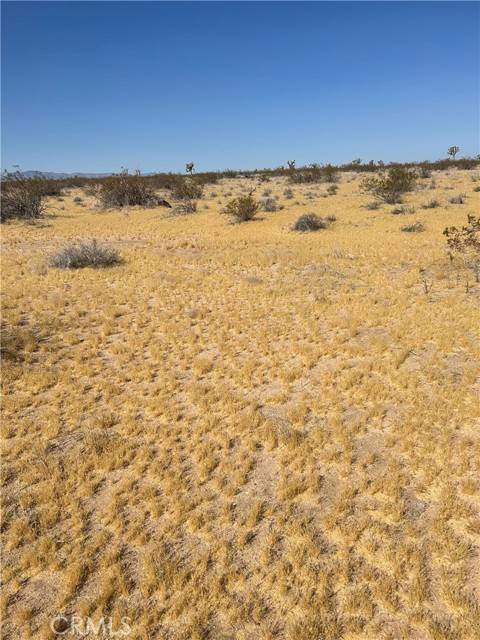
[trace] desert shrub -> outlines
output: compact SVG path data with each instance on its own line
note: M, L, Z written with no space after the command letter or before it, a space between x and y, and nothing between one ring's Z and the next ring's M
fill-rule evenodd
M324 219L330 223L332 223L336 222L337 219L335 215L331 214L327 216Z
M26 354L34 351L39 341L39 337L37 333L20 324L14 325L8 324L2 320L0 332L1 333L0 348L1 359L5 362L6 360L19 362L24 360Z
M64 247L61 251L50 259L49 266L62 269L72 269L88 267L99 268L108 267L120 263L121 259L116 249L107 245L99 244L96 239L84 241Z
M460 195L450 197L448 200L449 203L454 204L463 204L465 203L466 195L464 194L458 194Z
M336 168L331 165L326 165L322 170L323 178L325 182L329 183L333 183L337 182L338 178L338 173L336 169Z
M8 181L9 177L17 176L29 181L31 188L43 196L58 196L62 194L62 192L66 185L63 180L48 178L38 172L33 175L26 176L19 170L13 173L6 173L4 177L6 177Z
M392 204L400 202L403 194L410 191L414 188L417 177L415 170L410 169L400 166L395 166L386 171L382 171L379 175L368 177L363 180L361 187L364 192L371 193L376 197L387 203Z
M290 172L290 181L295 184L306 184L317 183L322 181L322 170L316 165L308 169L304 169L299 171L295 170Z
M314 213L304 214L298 218L294 224L293 229L294 231L307 232L314 231L327 228L330 224L329 221L320 217Z
M404 232L421 232L425 230L425 229L424 225L419 221L417 221L413 223L408 225L403 226L401 229Z
M278 210L278 206L277 202L274 198L268 197L266 198L262 198L260 201L260 206L263 211L268 212L274 212Z
M259 203L255 199L252 193L235 198L229 201L222 212L224 214L231 216L233 220L239 223L242 222L248 221L254 218L260 207Z
M267 197L271 196L272 192L272 189L268 188L269 189L265 189L262 194L263 197Z
M42 195L47 196L60 196L63 192L64 186L61 180L51 179L46 178L42 177L39 177L34 179L37 183L38 190Z
M476 217L472 215L467 215L467 224L460 228L453 226L445 228L443 232L447 239L447 245L450 250L456 252L463 253L470 250L480 255L480 217Z
M76 196L73 200L73 202L78 204L83 203L83 198L82 198L78 196Z
M424 209L431 209L439 207L440 205L439 201L435 199L433 199L423 204L422 207Z
M130 175L126 169L120 174L107 179L101 182L97 195L103 207L108 208L119 208L133 206L153 207L158 205L159 201L152 186L149 185L145 178L138 173Z
M177 200L190 200L188 201L196 200L201 198L203 193L203 187L191 178L182 178L176 182L172 189L172 196Z
M172 215L187 215L191 214L196 213L197 209L197 202L193 200L187 200L180 203L175 206L172 210ZM206 205L205 208L209 208Z
M401 207L396 207L390 212L394 215L402 215L411 214L415 212L415 208L413 207L399 206Z
M480 282L480 218L473 215L467 215L467 224L460 228L454 226L445 228L443 233L446 237L450 258L453 261L455 255L461 255L465 266L473 271L475 275L476 283Z
M0 221L3 222L13 219L20 219L29 221L33 221L42 217L45 212L44 195L38 187L38 180L27 178L20 172L6 174L2 177L0 193Z
M473 191L476 192L480 192L480 186L475 186L477 187L474 187Z
M327 194L330 195L336 195L336 194L338 190L338 186L334 184L331 184L327 189Z
M84 187L84 193L88 196L98 197L99 192L101 189L101 185L97 183L90 183Z
M220 176L214 172L205 172L207 173L196 174L195 180L199 185L203 186L209 184L216 184L218 181Z
M430 178L432 173L431 170L427 164L423 164L419 166L417 170L419 178L426 179Z
M365 208L369 210L378 210L381 205L381 203L377 201L371 201L365 205Z
M294 196L294 194L292 190L293 189L287 188L284 191L284 195L286 199L292 199Z

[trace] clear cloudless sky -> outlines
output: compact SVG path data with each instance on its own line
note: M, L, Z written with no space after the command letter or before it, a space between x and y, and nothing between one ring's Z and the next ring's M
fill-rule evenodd
M2 167L59 171L117 171L122 166L148 171L183 170L185 161L194 161L198 170L277 166L295 158L297 165L313 162L346 162L352 159L415 160L443 158L449 145L461 146L460 156L478 154L479 122L479 4L474 2L2 2Z

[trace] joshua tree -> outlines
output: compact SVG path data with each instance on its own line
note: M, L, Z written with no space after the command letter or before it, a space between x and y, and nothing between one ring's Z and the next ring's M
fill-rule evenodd
M187 173L191 175L193 174L194 168L194 164L193 162L189 162L185 164L186 172Z
M289 170L292 170L292 172L295 168L295 160L288 160L287 163Z
M448 155L454 160L456 155L460 150L460 149L458 146L454 145L455 146L451 146L447 151Z

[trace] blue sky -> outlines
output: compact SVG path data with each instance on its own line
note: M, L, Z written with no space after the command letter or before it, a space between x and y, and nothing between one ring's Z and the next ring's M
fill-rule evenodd
M468 2L55 2L2 2L2 167L18 164L24 169L64 171L117 171L122 165L147 171L181 170L187 160L194 160L198 170L278 166L293 158L300 164L315 162L345 162L352 159L417 160L445 157L448 145L459 144L462 155L478 154L479 106L478 3Z

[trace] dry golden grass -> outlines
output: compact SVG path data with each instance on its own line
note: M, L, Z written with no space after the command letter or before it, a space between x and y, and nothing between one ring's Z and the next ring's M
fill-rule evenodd
M325 187L293 186L293 198L285 198L286 181L278 178L266 185L285 207L242 225L231 225L219 213L227 198L250 190L249 179L228 180L208 190L195 216L165 217L165 209L98 212L85 194L73 190L62 203L52 200L49 207L56 215L35 226L8 224L3 227L3 321L7 329L3 367L3 635L6 640L53 637L49 622L54 615L130 617L133 639L461 640L480 638L480 437L478 417L478 287L471 272L447 259L441 231L479 208L471 172L435 173L435 185L409 194L404 205L417 211L396 217L388 205L371 212L363 206L372 199L359 193L359 178L343 174L337 195L324 197ZM91 236L117 246L126 262L111 269L64 271L47 268L49 256L70 241ZM301 212L337 216L334 226L308 235L289 230ZM425 225L424 233L403 234L400 227L417 219ZM449 194L467 192L466 205L447 204ZM440 207L422 210L421 205L435 197Z

